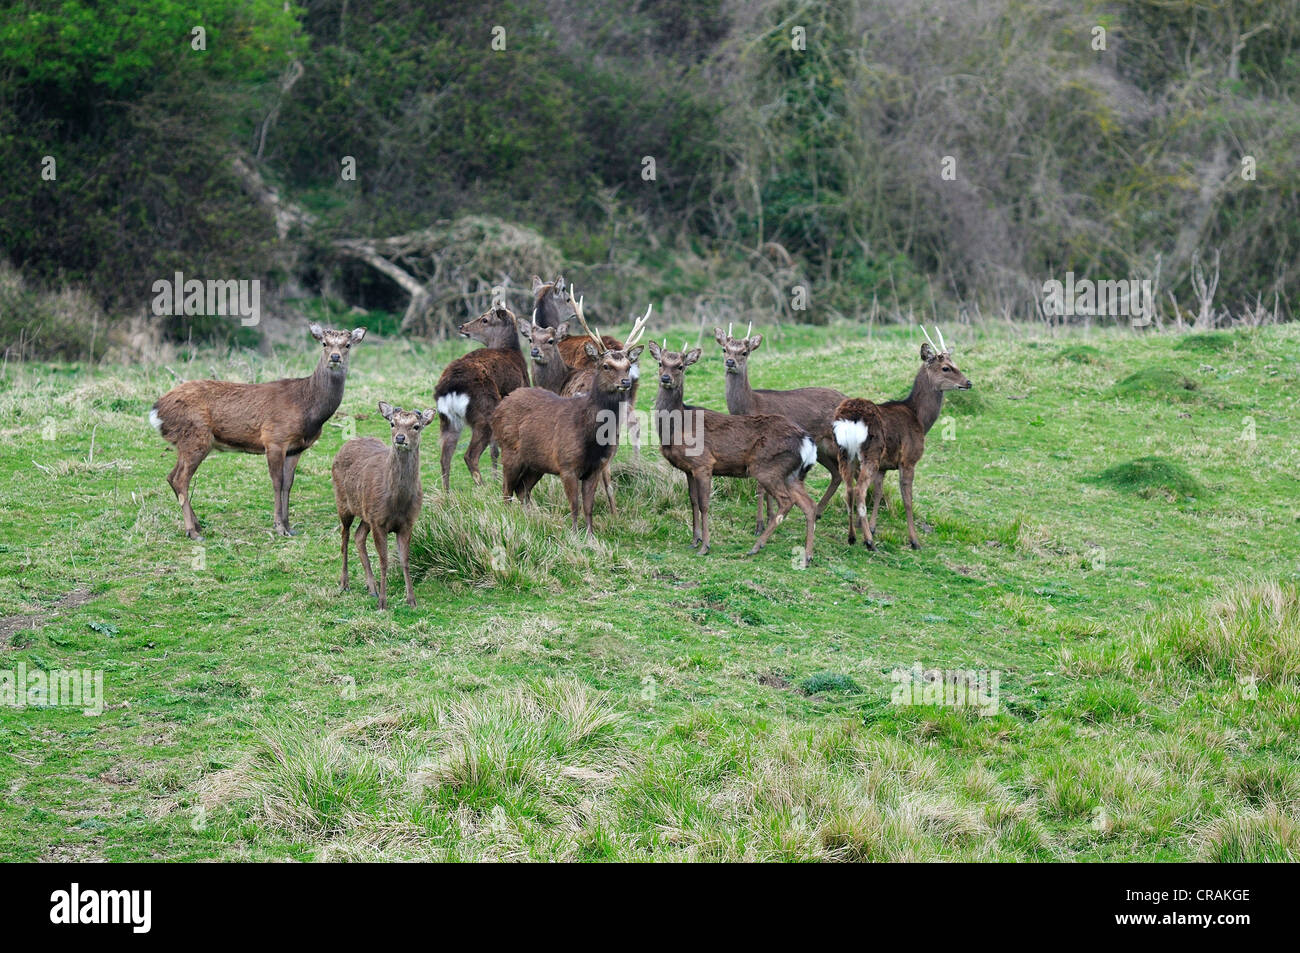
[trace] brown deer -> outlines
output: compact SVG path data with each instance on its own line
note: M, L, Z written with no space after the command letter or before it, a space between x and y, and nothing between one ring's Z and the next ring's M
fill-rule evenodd
M884 473L897 469L911 549L921 548L914 524L912 489L916 465L923 455L926 435L940 415L945 391L972 388L972 382L956 367L938 329L940 344L937 348L922 327L927 340L920 348L922 363L907 398L878 404L859 398L845 399L836 410L833 429L838 449L839 469L846 488L849 525L848 544L855 544L855 514L867 549L875 550L874 535L882 493ZM869 485L874 498L869 524L866 518L866 493Z
M577 317L573 290L560 275L553 282L544 283L534 274L532 281L534 308L528 332L521 323L520 330L532 345L534 384L567 396L583 393L591 377L590 370L596 361L585 352L586 335L569 335L570 325ZM627 425L634 456L639 456L640 433L639 421L634 413L639 379L639 365L634 370L633 384L620 411ZM602 343L606 349L624 350L625 343L602 334ZM562 361L557 362L545 348L552 339ZM533 327L544 329L535 337L531 336ZM545 329L553 329L553 339L548 336Z
M189 488L194 472L212 449L266 455L274 496L274 532L287 536L294 535L289 522L289 499L299 456L318 439L325 421L335 413L343 396L351 347L363 339L367 329L327 330L313 323L309 331L324 349L313 373L308 377L257 383L199 380L183 382L159 398L149 413L150 422L177 450L177 463L167 478L182 507L186 535L200 541L199 525L193 510Z
M587 352L597 361L591 387L583 396L563 397L539 387L522 388L503 400L492 417L492 430L501 447L504 501L516 495L525 506L530 506L533 486L547 473L559 476L569 501L573 526L577 530L580 510L584 518L588 538L593 538L592 509L596 485L617 448L620 403L633 384L633 369L643 347L636 344L644 332L644 320L636 322L624 349L607 349L601 336L587 328L580 299L576 306L576 318L588 332Z
M403 572L407 605L416 606L409 567L410 538L421 509L423 496L419 467L419 449L421 430L433 422L436 411L406 411L381 401L378 409L391 426L391 446L370 436L346 441L332 463L332 476L341 531L342 572L340 585L343 590L349 589L348 562L349 531L355 518L360 520L354 537L370 594L378 596L378 609L387 609L387 537L390 532L396 535L398 558ZM372 534L380 565L380 577L377 586L365 546L367 534Z
M443 491L448 493L451 463L462 430L467 422L473 431L464 459L475 484L483 484L479 463L483 450L491 444L492 465L495 472L498 453L490 425L492 414L503 398L515 390L528 385L527 367L519 345L515 315L503 306L495 305L477 318L460 326L460 335L479 341L485 346L454 360L444 369L435 391L441 434L440 459Z
M715 328L715 338L722 348L726 373L725 394L728 412L736 415L759 414L780 414L788 417L811 435L817 450L818 461L830 472L830 484L816 507L816 518L821 517L840 483L837 452L831 427L832 415L845 395L831 388L809 387L790 390L752 389L748 377L748 358L762 343L762 334L735 339L729 327L725 335L721 328ZM764 494L759 492L756 532L762 532L764 526L763 511ZM771 518L773 500L767 498L767 517Z
M812 556L816 511L802 479L816 461L816 451L810 435L786 416L771 414L729 415L684 404L684 369L700 360L701 348L678 352L666 351L666 340L663 347L652 342L648 346L659 367L659 387L653 411L664 459L685 474L692 508L693 543L703 555L711 548L708 520L712 476L754 478L762 490L777 501L778 509L748 553L758 553L794 504L799 506L807 518L803 565L807 566Z

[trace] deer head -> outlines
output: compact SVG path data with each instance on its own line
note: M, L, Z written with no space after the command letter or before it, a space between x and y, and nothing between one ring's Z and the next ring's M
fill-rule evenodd
M309 326L310 333L323 347L321 362L332 373L346 374L351 346L360 342L366 334L366 328L360 327L349 331L345 330L325 329L314 323Z
M554 327L541 327L521 318L516 321L519 333L530 342L530 356L534 364L543 366L562 360L557 345L568 337L568 322L563 322Z
M535 274L532 278L532 292L534 296L534 307L533 322L541 326L554 327L574 319L576 310L572 290L566 283L562 275L556 277L553 282L545 283Z
M940 343L937 347L922 326L921 330L927 339L920 347L920 354L923 364L920 372L931 389L940 392L958 389L966 390L971 389L972 383L952 362L951 349L947 348L940 331L936 328Z
M648 305L646 313L635 320L633 327L625 341L622 350L606 349L602 336L587 324L583 310L583 299L579 298L575 304L575 317L590 339L585 343L585 353L596 361L596 390L608 392L629 390L639 375L638 358L644 347L637 343L643 335L653 307ZM621 370L623 376L616 386L605 386L613 383L613 376Z
M421 430L429 425L437 415L436 410L414 411L405 411L386 402L380 401L378 406L381 414L390 423L393 449L402 452L418 451Z
M762 334L749 336L752 329L752 321L745 337L737 339L732 336L730 325L725 334L721 328L715 328L715 339L722 348L726 373L744 376L747 372L747 359L750 353L758 349L762 342Z
M662 346L652 341L648 345L652 357L657 361L659 370L659 382L662 389L681 391L686 367L696 363L702 355L702 350L698 348L687 350L685 342L680 352L666 351L666 339Z
M478 317L459 326L458 331L463 336L479 342L488 347L496 348L509 346L514 343L516 330L516 316L504 306L495 305Z

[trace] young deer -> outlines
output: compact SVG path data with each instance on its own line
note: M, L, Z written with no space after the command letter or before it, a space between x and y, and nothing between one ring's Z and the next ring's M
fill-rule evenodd
M835 441L831 428L832 416L845 395L834 389L818 387L809 387L790 390L752 389L748 377L748 357L762 344L762 334L735 339L729 327L725 335L721 328L715 328L715 339L722 348L726 375L725 393L728 412L732 414L780 414L789 418L813 436L818 460L831 474L831 482L816 507L816 517L820 518L831 500L840 482ZM763 530L763 495L759 492L756 532ZM772 512L772 499L767 499L767 515L770 520Z
M597 362L591 388L581 396L564 398L539 387L523 388L503 400L492 417L493 432L500 445L503 474L503 499L507 501L516 495L525 506L531 505L531 490L545 473L560 476L570 503L573 526L577 530L580 508L585 521L587 536L593 538L592 509L596 485L617 448L619 407L633 383L632 371L643 347L635 344L644 332L644 321L636 322L625 349L606 349L601 336L589 330L588 352ZM577 318L585 326L580 301L577 305Z
M749 552L750 556L761 550L793 505L798 505L807 518L803 566L812 560L815 508L802 480L816 461L816 450L808 433L783 415L729 415L684 404L684 369L699 360L702 349L671 353L653 342L648 346L659 367L659 389L653 409L663 457L685 475L692 508L693 543L703 555L711 548L708 521L712 476L751 478L778 503L778 510Z
M387 535L396 534L398 556L405 582L406 602L411 608L416 605L409 568L410 538L421 509L423 496L419 467L420 431L432 422L436 411L406 411L381 401L378 409L391 425L391 446L375 438L355 438L346 442L335 457L332 467L336 504L341 527L341 553L342 557L341 590L349 589L348 560L349 531L355 518L360 520L355 536L355 543L371 595L378 595L378 609L387 609ZM368 533L372 533L380 565L380 577L377 586L365 545Z
M462 430L467 422L473 433L464 458L475 484L483 484L478 462L484 449L490 445L492 465L496 470L498 451L492 437L490 422L493 413L503 398L515 390L528 385L527 367L519 345L514 314L504 307L494 306L474 320L461 325L459 331L461 335L478 341L485 346L451 362L442 373L435 391L441 434L441 453L440 457L443 491L448 492L451 463Z
M946 390L971 389L972 383L954 364L939 331L940 344L937 349L922 327L926 340L920 350L922 364L907 398L879 404L856 398L844 400L836 410L833 429L838 449L839 469L846 488L849 525L848 543L855 544L855 514L861 529L864 545L875 550L874 535L882 493L884 472L894 470L899 472L900 492L905 506L909 543L913 549L920 549L920 543L914 526L912 490L915 468L924 453L925 436L939 416ZM873 504L869 524L866 518L866 494L869 484L873 495Z
M366 329L326 330L313 323L309 331L324 349L312 376L255 384L200 379L181 383L158 399L149 415L150 422L177 451L177 463L167 478L182 507L186 534L194 540L202 539L189 492L190 482L197 468L212 449L266 455L274 497L273 531L285 536L294 535L289 522L289 499L299 456L318 439L324 423L335 413L343 396L351 347L364 339Z

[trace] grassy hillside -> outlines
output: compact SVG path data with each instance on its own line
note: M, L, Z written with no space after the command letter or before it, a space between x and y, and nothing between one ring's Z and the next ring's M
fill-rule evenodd
M184 537L166 476L174 455L144 421L150 405L174 380L162 366L7 365L0 390L0 669L103 668L107 709L97 718L62 708L0 709L0 857L22 859L456 858L633 859L1300 859L1300 413L1300 327L1194 335L1135 336L1129 330L1010 339L997 329L945 329L975 390L949 400L918 471L915 497L924 549L908 551L894 482L875 553L847 547L842 494L819 526L813 566L794 568L802 518L788 520L766 551L749 560L754 505L750 485L717 480L712 556L691 555L685 482L648 447L638 462L624 446L616 465L620 518L596 504L600 543L588 549L570 535L559 485L547 479L538 517L499 503L499 482L473 488L458 457L449 500L438 493L436 455L424 446L425 522L417 547L419 608L378 612L359 588L341 595L329 464L346 431L385 436L376 400L428 406L440 368L466 347L368 339L356 352L342 409L300 465L291 511L297 538L272 538L270 488L262 458L214 454L195 477L195 505L207 537L200 549ZM824 383L876 398L903 395L918 365L915 330L775 328L750 363L756 387ZM998 710L891 703L894 670L993 670L998 674ZM304 331L301 349L272 356L199 351L177 373L263 380L307 371L317 352ZM687 377L687 400L722 408L722 363L713 343Z

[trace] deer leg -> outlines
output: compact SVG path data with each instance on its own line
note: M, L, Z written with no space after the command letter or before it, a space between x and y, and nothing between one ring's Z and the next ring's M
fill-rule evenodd
M761 485L755 482L757 507L755 529L755 535L761 535L765 526L763 515L764 502L766 494Z
M696 481L691 473L685 473L689 501L691 509L691 529L692 547L699 546L700 538L698 524L698 507Z
M582 494L583 486L578 477L570 472L563 475L562 480L565 492L570 504L571 514L571 523L573 530L577 531L579 527L580 512L582 503Z
M711 470L696 475L697 506L699 511L701 538L698 555L707 555L710 550L710 533L708 519L708 515L711 499Z
M210 441L206 446L199 443L177 448L177 463L167 478L181 505L186 533L193 540L201 540L198 523L192 507L189 490L190 483L194 473L209 451Z
M604 490L611 516L617 518L617 513L615 503L611 476L608 463L601 468L600 481Z
M348 561L348 547L351 525L354 519L353 514L347 514L340 512L341 529L341 545L342 569L340 587L344 591L349 590Z
M533 489L543 475L540 471L526 471L521 476L517 485L517 493L523 506L529 509L535 508L531 496Z
M359 524L354 536L355 545L364 570L368 592L372 595L378 595L378 587L372 569L365 543L370 527L363 519Z
M811 561L814 544L814 530L817 519L815 507L803 483L801 482L791 486L791 491L795 504L799 506L806 518L806 530L803 568L807 568Z
M635 397L638 383L634 382L628 397L622 405L625 410L627 422L626 429L634 458L639 458L641 439L640 423L635 410Z
M848 543L851 547L856 543L855 520L855 493L856 489L853 470L854 464L848 458L847 454L841 452L839 456L839 467L845 487L846 503L848 518Z
M775 530L784 519L794 502L793 494L782 484L772 486L768 491L777 499L778 509L775 518L769 521L767 526L747 555L753 556L763 548Z
M289 520L289 504L291 489L294 481L296 468L301 457L300 453L286 456L283 470L281 494L282 498L281 508L283 513L286 535L297 535L292 529Z
M379 563L379 592L378 607L381 611L387 608L388 564L387 533L381 529L376 529L374 533L374 541Z
M448 418L440 415L440 457L443 493L449 492L449 481L452 458L460 437L460 428L455 426Z
M498 470L499 454L499 446L496 440L492 439L489 443L489 449L492 472L495 479Z
M409 527L404 531L397 534L397 547L399 560L403 573L405 587L406 601L409 607L414 608L416 603L409 566L409 554L411 531Z
M900 492L903 498L905 510L909 543L912 549L919 550L921 545L914 526L912 490L914 475L914 467L900 467L899 472Z
M268 445L266 452L269 471L273 488L274 506L273 530L277 533L285 536L290 535L283 507L284 497L283 490L284 474L286 458L284 448L280 446Z
M476 485L483 485L483 479L479 467L479 460L484 450L489 444L491 437L490 428L486 422L481 422L473 425L470 442L464 457L465 462Z
M816 509L817 518L820 519L829 504L841 482L841 475L838 467L830 464L824 464L830 473L831 481L827 489L818 503Z
M586 527L586 537L588 541L594 541L593 518L594 499L597 487L600 480L600 471L584 480L581 485L583 513Z
M871 491L873 499L870 521L863 529L864 545L869 549L875 551L874 534L878 519L878 514L883 494L883 486L884 472L877 468L871 472ZM865 476L862 476L860 486L861 501L858 510L860 520L865 518Z

